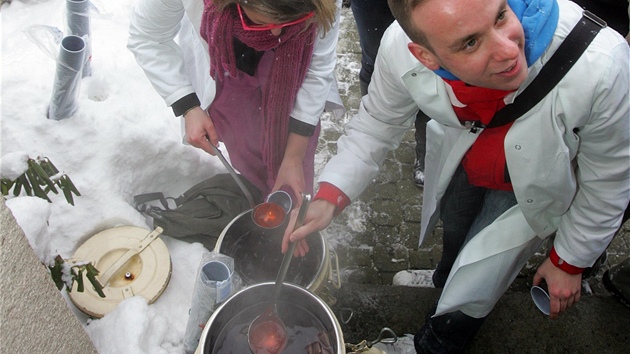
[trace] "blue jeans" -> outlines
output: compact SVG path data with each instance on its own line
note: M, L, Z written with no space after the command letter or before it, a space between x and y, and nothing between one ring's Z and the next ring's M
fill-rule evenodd
M437 307L437 303L427 312L425 324L421 329L414 337L414 346L417 353L425 354L447 354L462 353L466 345L470 342L484 322L485 318L475 318L465 315L462 311L457 311L435 317L431 317L435 312Z
M416 148L415 146L416 160L420 163L420 168L423 172L425 169L426 139L426 124L431 119L427 116L420 110L416 115L415 126L415 136Z
M374 69L374 65L382 37L385 31L389 26L395 20L389 8L387 0L351 0L351 8L356 23L359 36L360 45L362 52L361 67L359 75L360 88L362 96L366 95L368 88ZM417 115L415 124L416 158L420 163L421 170L424 170L424 160L426 149L426 124L429 119L421 110Z
M394 20L388 5L387 0L351 0L351 7L357 27L362 53L361 67L359 77L362 97L367 93L367 88L371 80L371 77L374 70L374 65L382 36L385 31Z
M440 206L440 212L443 225L443 246L442 257L436 268L433 278L434 283L437 288L443 288L459 252L467 242L506 211L518 203L512 191L493 190L474 186L469 183L464 168L460 165L456 171L442 199ZM484 318L474 318L457 311L434 317L436 306L427 313L426 322L414 339L414 343L418 353L456 353L461 352L474 336L483 323Z

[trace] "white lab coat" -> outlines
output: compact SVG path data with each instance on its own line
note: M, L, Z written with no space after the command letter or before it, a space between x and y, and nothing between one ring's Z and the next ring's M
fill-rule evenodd
M207 42L200 36L200 27L204 4L203 0L139 0L135 6L130 23L128 47L132 52L153 86L169 106L186 95L195 92L199 98L204 109L210 105L215 95L215 84L209 75L210 61ZM336 0L337 7L336 18L332 28L324 36L321 29L317 36L312 59L305 79L297 94L291 117L311 125L317 125L322 112L326 109L338 115L343 114L344 110L337 88L334 72L336 61L336 48L338 36L341 0Z
M509 171L518 204L473 238L460 253L442 294L436 315L458 310L474 317L486 316L527 260L550 234L557 232L554 245L559 256L571 264L580 267L589 267L606 248L620 224L622 214L630 198L630 121L629 100L630 62L628 43L612 29L603 29L565 77L537 106L516 121L507 133L504 144ZM374 178L388 151L397 148L406 130L412 127L419 106L432 120L428 123L425 180L420 243L431 232L439 217L439 203L457 166L478 135L464 128L455 115L444 81L417 61L407 50L410 40L395 21L383 37L368 95L364 97L358 115L347 125L346 134L338 142L338 152L325 167L319 180L332 183L354 200ZM528 77L516 94L528 86L583 14L580 7L566 0L559 0L560 19L552 41L543 55L529 69Z

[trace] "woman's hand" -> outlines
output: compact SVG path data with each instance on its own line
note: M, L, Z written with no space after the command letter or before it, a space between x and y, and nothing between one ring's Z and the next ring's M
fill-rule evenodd
M272 191L280 190L284 186L288 186L297 200L293 201L296 202L293 207L299 207L302 201L300 197L305 190L305 182L303 166L301 158L289 157L285 156L282 162Z
M211 118L201 107L196 107L185 113L183 118L185 123L185 127L186 141L190 144L207 152L212 155L216 155L213 150L211 144L218 147L218 136Z
M285 185L289 187L292 191L297 200L293 207L298 209L302 202L300 196L305 190L305 182L303 164L303 160L305 156L310 137L299 135L294 133L290 133L288 138L287 145L285 152L272 192L280 189Z

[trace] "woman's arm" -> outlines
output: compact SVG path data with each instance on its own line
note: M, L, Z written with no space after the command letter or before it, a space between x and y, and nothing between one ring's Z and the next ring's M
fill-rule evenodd
M289 133L289 135L285 152L273 189L273 191L277 190L286 185L290 187L294 196L300 196L305 190L305 182L303 166L303 160L306 154L307 148L309 143L310 137L293 133ZM301 202L298 197L298 203L294 206L298 207Z
M183 97L194 93L194 89L186 72L181 50L175 40L181 26L181 22L185 12L183 0L139 0L135 6L130 20L129 37L127 47L134 55L137 62L144 71L149 80L155 89L165 101L167 106L171 106Z
M186 2L186 0L139 0L135 7L131 17L129 33L128 48L134 55L138 63L155 89L165 101L166 105L172 107L176 116L182 116L185 121L185 130L187 142L194 146L214 155L208 139L214 144L218 145L218 138L212 120L203 109L193 86L192 79L203 82L200 78L191 78L187 72L182 50L175 40L180 31L184 16L192 16L191 21L198 20L203 10L203 2Z
M320 117L324 109L334 79L334 71L337 59L336 50L339 32L339 28L341 5L341 0L334 0L337 6L337 10L335 16L335 21L329 31L322 38L322 30L317 34L311 62L304 81L301 87L298 91L291 117L314 126L318 123Z

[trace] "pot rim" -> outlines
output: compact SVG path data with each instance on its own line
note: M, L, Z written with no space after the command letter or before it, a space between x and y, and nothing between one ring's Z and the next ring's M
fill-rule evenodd
M320 261L318 265L318 269L314 276L305 287L307 290L315 291L319 289L324 282L328 274L331 270L329 265L330 261L329 248L327 240L325 236L321 232L317 232L322 244L320 257ZM241 213L234 218L224 227L215 244L214 252L221 253L221 247L228 231L233 225L247 214L251 214L253 210L252 208Z
M200 337L197 353L204 354L208 351L206 340L211 327L211 323L215 320L219 313L232 302L241 294L247 292L255 292L261 287L268 287L273 288L276 282L264 282L245 287L237 292L216 308L206 323ZM309 290L297 285L289 283L283 283L283 287L286 286L295 291L303 293L313 299L320 308L323 309L326 315L331 321L336 334L335 343L337 347L337 353L345 354L345 344L343 340L343 333L339 322L331 308L320 298L315 294Z

